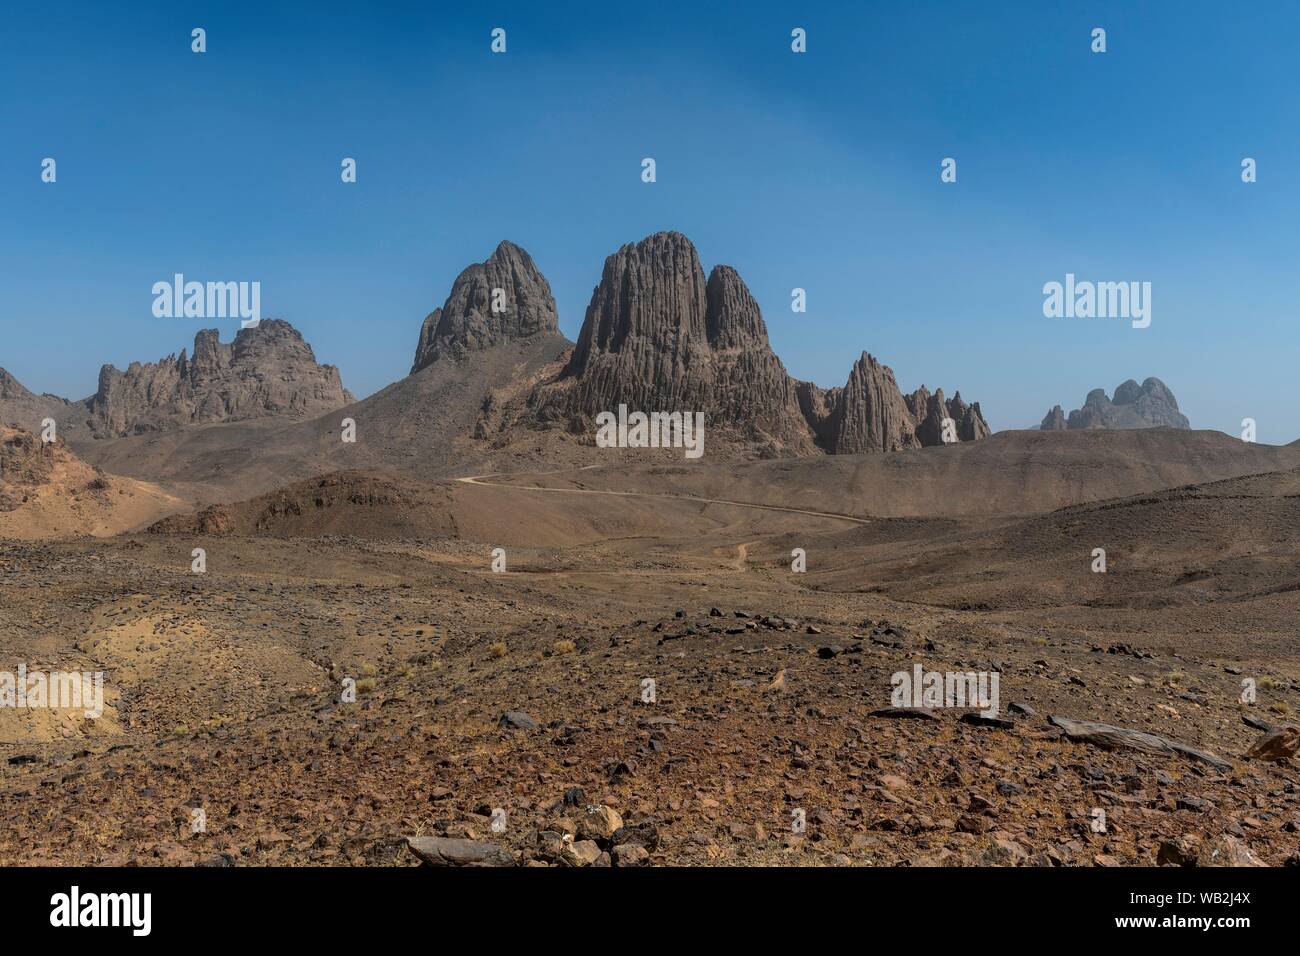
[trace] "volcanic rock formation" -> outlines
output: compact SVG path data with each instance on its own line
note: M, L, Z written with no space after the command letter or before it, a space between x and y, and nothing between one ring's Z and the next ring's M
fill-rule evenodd
M361 426L365 466L413 476L486 473L533 465L588 464L608 457L594 449L594 417L603 411L694 412L705 415L708 453L726 460L883 452L986 437L989 431L977 405L922 388L904 397L890 369L864 352L843 385L828 389L792 379L772 349L761 310L735 269L720 264L706 275L694 246L679 233L660 233L619 249L607 259L575 345L559 332L555 302L545 278L524 249L503 241L487 260L461 271L442 306L424 321L411 374L354 404L333 367L318 365L302 337L286 323L268 319L224 346L212 330L197 335L194 353L122 370L105 367L96 395L78 404L54 400L59 431L87 461L119 476L180 481L212 502L230 501L234 491L254 495L295 481L358 467L355 445L338 442L340 406ZM36 432L42 422L24 389L21 399L0 399L0 417L26 403L17 423ZM22 387L10 381L0 384L12 396Z
M1116 388L1113 400L1107 397L1104 389L1095 389L1088 393L1083 407L1069 413L1068 418L1058 404L1045 417L1040 427L1044 430L1107 428L1132 429L1156 427L1191 428L1188 419L1179 412L1175 397L1165 384L1157 378L1149 377L1140 386L1131 378Z
M577 422L624 404L634 410L705 411L712 427L769 450L803 455L817 451L811 433L800 412L793 382L770 347L759 308L734 269L718 265L707 279L694 246L681 233L657 233L638 243L626 245L607 258L600 283L594 291L577 344L561 376L559 389L540 396L541 417Z
M825 390L811 383L793 380L771 348L760 309L735 269L720 264L706 277L695 248L684 235L667 231L622 247L607 259L570 361L554 385L540 390L534 402L540 421L564 420L579 432L596 413L625 404L636 411L704 411L711 427L766 455L846 454L893 450L943 443L943 418L955 419L954 440L976 440L990 433L977 405L968 406L957 396L950 402L921 388L910 400L903 397L890 369L863 352L844 387Z
M91 427L97 437L114 437L189 424L206 424L274 417L302 420L350 403L354 398L343 388L337 367L317 364L311 348L288 322L267 318L254 327L239 330L232 344L223 344L214 328L196 333L193 355L168 356L157 363L132 363L124 373L109 364L101 368L98 391L86 401Z
M457 277L443 306L426 317L421 330L411 375L444 357L461 359L471 352L507 342L545 334L558 334L558 318L555 302L548 283L526 251L508 241L502 241L486 261L469 266Z

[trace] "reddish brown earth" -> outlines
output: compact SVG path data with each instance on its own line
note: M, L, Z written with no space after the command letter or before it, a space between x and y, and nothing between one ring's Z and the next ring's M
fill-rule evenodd
M24 724L20 713L0 710L0 861L7 863L415 864L406 836L464 837L503 847L519 862L707 864L957 864L1130 865L1300 861L1300 777L1293 762L1247 758L1266 725L1286 726L1300 702L1294 628L1300 597L1294 537L1298 480L1291 470L1014 516L927 514L919 501L895 517L831 494L815 497L754 485L756 464L727 479L608 469L436 483L359 472L308 481L220 509L221 520L172 517L150 532L97 540L6 542L0 549L0 666L104 670L111 712L101 719ZM961 722L961 711L937 710L935 719L872 715L890 704L890 675L912 669L998 671L1003 727ZM1173 752L1114 751L1067 738L1048 716L1107 722L1213 753L1221 766ZM537 727L501 727L506 712L523 712ZM1096 546L1108 548L1107 574L1089 570ZM808 572L792 573L790 550L805 548ZM191 574L192 549L206 549L207 573ZM340 703L344 677L357 681L357 703ZM491 571L492 548L505 548L506 572ZM191 810L206 812L206 832L191 833ZM1258 688L1254 704L1240 701L1245 678ZM642 702L643 680L655 681L656 702ZM889 457L842 460L887 469ZM806 832L792 833L793 811L804 811ZM882 501L900 494L878 477Z

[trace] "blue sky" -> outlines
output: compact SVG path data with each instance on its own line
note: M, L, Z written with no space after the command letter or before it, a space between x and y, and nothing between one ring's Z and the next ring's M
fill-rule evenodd
M736 266L763 308L774 347L794 376L839 385L863 349L892 366L905 390L923 383L979 401L994 428L1035 426L1053 403L1076 408L1090 388L1158 375L1173 389L1194 425L1238 433L1242 417L1256 418L1261 442L1300 438L1293 401L1300 330L1296 320L1300 134L1295 75L1300 6L1280 3L1036 3L455 4L407 3L69 3L11 8L0 36L0 363L30 388L79 398L93 392L100 364L152 360L190 345L203 320L154 318L150 286L181 271L193 279L261 281L263 315L290 319L359 396L407 373L423 316L442 302L455 275L507 237L529 250L553 286L565 334L575 337L606 254L659 229L679 229L694 240L704 263ZM1070 272L1082 279L1152 282L1153 324L1142 331L1121 320L1044 318L1042 286ZM790 53L790 29L807 29L809 53ZM342 157L358 159L358 183L340 183ZM508 53L490 54L490 30L506 28ZM940 183L940 161L957 158L958 183ZM208 53L190 52L190 30L207 29ZM640 160L655 157L659 182L641 183ZM808 312L790 312L791 288L807 289ZM1256 158L1259 182L1241 183L1240 161ZM58 183L40 182L40 161L57 159ZM1106 28L1108 52L1090 52L1090 31Z

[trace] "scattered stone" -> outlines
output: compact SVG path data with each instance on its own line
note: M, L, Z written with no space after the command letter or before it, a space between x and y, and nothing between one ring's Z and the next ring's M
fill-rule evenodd
M940 720L939 716L934 710L921 707L891 707L873 710L869 716L882 718Z
M1300 749L1300 727L1288 725L1273 731L1255 742L1247 751L1247 758L1276 762L1284 761L1295 756Z
M603 854L600 848L595 842L588 840L580 840L570 843L566 843L562 855L562 860L566 865L581 867L595 865Z
M1027 861L1028 857L1027 851L1013 840L1004 838L995 838L990 846L983 854L982 862L987 865L1017 866Z
M534 730L541 725L526 713L521 711L507 711L499 719L499 726L510 729Z
M407 846L425 865L438 867L459 866L515 866L516 862L514 855L504 847L494 844L470 840L439 837L407 837Z
M1232 770L1232 764L1215 755L1175 742L1158 735L1096 722L1082 721L1056 716L1049 716L1049 722L1062 729L1070 739L1094 745L1107 750L1128 749L1151 753L1174 753L1181 754L1223 770Z
M1008 718L984 714L980 712L966 712L959 718L960 722L971 725L1001 729L1013 729L1015 725L1014 721Z
M645 848L637 844L628 844L617 845L612 852L613 865L620 867L627 867L648 865L649 859L649 853Z
M1205 867L1262 867L1266 865L1252 852L1244 842L1230 835L1223 835L1204 847L1197 859L1197 865Z
M1163 866L1191 867L1195 865L1201 846L1200 839L1192 835L1182 835L1176 838L1162 841L1157 849L1157 864Z
M622 817L614 810L606 806L588 806L578 825L578 836L590 840L601 842L610 840L623 825Z

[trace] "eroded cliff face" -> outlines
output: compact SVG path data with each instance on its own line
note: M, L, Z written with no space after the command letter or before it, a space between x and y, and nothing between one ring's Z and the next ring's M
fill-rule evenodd
M463 359L470 353L508 342L549 334L559 334L556 306L549 284L526 251L512 243L503 240L486 261L469 266L457 277L444 304L426 317L422 326L411 373L416 373L439 359Z
M595 288L573 353L558 381L542 388L533 402L538 421L563 421L574 427L622 404L639 411L703 412L712 430L768 453L811 454L817 451L810 429L800 414L794 384L768 343L766 328L757 304L733 268L719 265L707 278L694 247L682 234L668 231L622 247L606 259L600 282Z
M507 450L520 438L556 432L594 435L594 418L625 404L631 411L704 414L711 448L724 448L732 457L871 453L982 439L990 433L978 405L923 388L903 396L891 369L864 351L852 366L844 386L826 388L793 379L771 347L761 310L735 268L719 264L706 275L694 245L678 232L661 232L622 247L607 258L575 344L561 336L551 286L525 249L503 240L485 261L468 266L455 278L446 301L423 322L410 375L360 404L372 443L388 436L395 450L428 441L470 440ZM224 344L214 329L197 333L192 356L185 352L124 370L103 366L96 394L80 403L33 396L7 375L0 374L0 411L20 412L25 427L38 427L35 414L51 408L60 425L106 439L184 426L270 419L308 420L353 402L334 366L318 364L310 347L290 324L269 318ZM547 454L535 440L532 459Z
M192 357L183 351L154 363L132 363L125 372L107 364L101 369L97 392L86 401L88 424L96 437L114 437L184 425L254 420L261 418L305 419L351 403L354 397L343 388L337 367L318 364L311 349L296 329L283 320L264 319L255 327L239 330L231 344L222 343L215 328L196 333Z
M756 443L764 452L781 454L852 453L896 450L941 442L941 432L921 427L932 418L954 417L959 441L986 437L989 429L976 406L967 406L958 396L946 403L940 393L935 407L909 408L889 368L863 352L843 388L826 389L792 379L770 346L761 311L736 270L717 265L706 278L694 246L680 233L666 232L623 247L607 259L572 356L556 388L536 402L542 418L582 420L625 403L632 410L703 411L710 426Z

